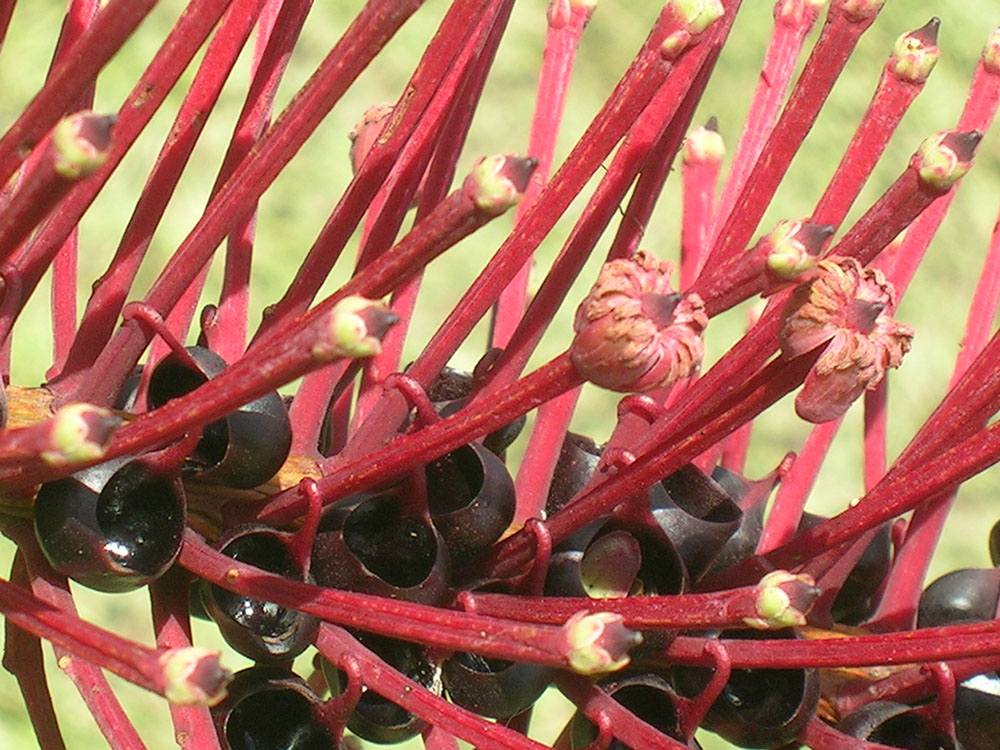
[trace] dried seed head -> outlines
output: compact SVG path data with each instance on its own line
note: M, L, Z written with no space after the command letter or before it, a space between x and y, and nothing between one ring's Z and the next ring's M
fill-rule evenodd
M826 422L841 416L865 389L874 388L883 378L887 369L898 367L904 354L909 351L913 330L889 317L895 303L894 290L878 269L862 268L855 259L827 259L818 263L816 277L795 291L784 309L780 337L783 354L786 359L797 357L825 343L826 348L811 369L795 402L798 415L810 422Z
M935 17L922 28L906 33L899 37L894 45L888 64L890 70L900 79L913 83L924 83L940 57L940 50L937 44L938 31L940 26L940 20Z
M582 611L575 614L562 626L563 648L568 665L578 673L588 675L597 674L619 670L630 662L628 651L642 642L642 635L625 627L622 615L606 612L589 613Z
M41 458L50 465L59 466L102 458L114 432L121 423L121 419L107 409L84 403L75 403L60 408L53 417L50 436L52 449L41 453Z
M780 570L769 573L762 578L757 587L758 592L755 608L758 616L744 619L744 623L752 628L760 630L771 630L805 625L807 615L822 592L816 585L814 579L807 575L795 575L789 572Z
M349 296L338 302L328 313L326 328L329 338L313 346L312 355L319 360L326 361L341 357L360 358L374 356L380 353L382 339L388 330L399 318L382 302L358 296Z
M708 322L703 302L697 294L685 295L672 292L669 278L674 268L669 262L660 263L654 256L640 250L633 258L613 260L602 267L596 284L577 310L574 325L576 335L570 349L571 359L579 374L589 381L611 390L627 392L649 390L667 385L696 372L704 353L702 334Z
M925 139L911 159L911 163L918 171L920 179L933 190L946 191L970 170L973 164L972 159L983 134L979 131L960 132L956 131L943 131Z
M73 180L81 179L91 174L106 162L112 146L112 129L117 120L116 116L99 115L88 111L82 111L69 115L58 122L52 132L52 143L56 153L54 168L63 177Z

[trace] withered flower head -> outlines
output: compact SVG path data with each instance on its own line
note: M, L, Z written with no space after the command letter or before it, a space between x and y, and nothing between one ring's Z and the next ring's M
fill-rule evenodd
M684 295L672 291L669 280L674 267L668 262L660 263L652 254L640 250L633 258L612 260L603 266L596 283L577 311L574 323L575 337L570 349L572 362L582 377L602 387L621 392L645 391L664 386L695 373L704 354L702 334L708 322L702 299L696 294Z
M882 379L887 369L898 367L911 342L914 330L889 316L896 302L893 287L878 269L864 268L854 259L830 259L819 262L816 275L811 282L796 289L784 310L780 338L783 355L787 359L797 357L827 342L826 348L810 371L795 403L797 413L805 420L816 423L826 422L840 417L865 389L873 389Z

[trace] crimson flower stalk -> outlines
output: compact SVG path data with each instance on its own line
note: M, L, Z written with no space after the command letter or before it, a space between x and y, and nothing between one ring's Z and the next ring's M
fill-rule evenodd
M988 337L1000 293L993 119L1000 101L1000 29L976 28L945 0L920 4L942 18L917 18L880 0L669 0L661 5L603 0L348 0L202 0L180 3L68 0L63 17L46 3L0 3L0 368L0 518L11 570L0 582L4 666L24 698L24 721L10 726L17 747L168 747L196 750L321 750L407 742L443 750L464 741L478 748L995 748L1000 731L1000 574L1000 524L980 497L1000 456L1000 339ZM49 316L39 314L38 289L52 286ZM108 682L107 671L140 688L141 694ZM71 689L83 697L84 717L73 715Z

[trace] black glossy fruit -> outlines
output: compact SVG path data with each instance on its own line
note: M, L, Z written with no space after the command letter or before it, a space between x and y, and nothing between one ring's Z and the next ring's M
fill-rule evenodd
M227 643L243 655L260 662L284 661L295 657L307 648L315 636L319 621L313 616L280 606L276 603L250 598L203 581L201 595L204 609L216 624ZM310 577L304 574L289 548L289 534L280 534L268 528L249 526L235 529L220 542L220 552L236 560L247 563L292 580L312 582Z
M449 697L455 703L478 714L492 718L503 719L519 714L533 704L551 682L552 671L540 666L489 658L466 652L459 652L446 659L442 665L442 678Z
M933 627L951 624L961 621L982 621L995 619L1000 598L1000 568L983 569L961 569L950 572L932 582L921 595L918 613L918 627Z
M390 700L371 690L365 690L347 721L347 727L361 738L380 744L394 744L413 737L425 728L426 722ZM397 670L432 692L440 695L442 691L440 667L429 659L425 649L421 646L368 633L354 633L358 640ZM324 659L323 670L333 694L338 696L345 688L344 675Z
M224 418L206 425L195 451L189 458L186 470L202 479L237 488L252 488L266 482L280 469L287 457L291 444L291 429L287 411L279 394L273 392L244 405ZM150 377L148 394L149 408L154 409L175 398L185 395L222 372L227 365L221 357L202 347L190 347L186 349L198 365L198 370L175 354L168 355L157 364Z
M995 750L1000 739L1000 676L995 672L975 676L958 685L956 691L955 721L957 737L965 750Z
M679 697L666 679L654 673L633 673L608 677L597 684L601 689L641 719L666 735L683 742L680 726ZM579 711L573 718L571 727L572 746L575 750L587 747L598 738L598 728ZM627 746L615 738L609 745L609 750L626 750ZM697 748L697 743L692 740L690 747Z
M515 493L513 480L502 461L493 453L481 445L473 443L461 447L427 465L425 469L428 503L431 520L445 542L453 561L468 560L485 550L499 538L513 520L515 508Z
M229 686L227 698L211 710L223 750L335 750L337 744L328 728L321 722L322 702L300 677L284 669L270 666L254 666L237 673Z
M730 538L740 527L742 512L723 487L689 463L651 488L652 514L683 560L691 581L695 581L705 573Z
M903 704L887 701L876 701L865 706L841 720L836 727L839 731L849 736L904 750L959 750L954 742L928 723L926 713Z
M404 506L399 497L389 494L355 496L334 507L324 515L313 549L312 572L319 585L426 603L438 603L443 601L448 591L449 557L446 545L431 523L423 517L404 514Z
M168 569L177 556L186 521L186 503L183 488L178 478L159 473L141 459L121 458L83 470L70 477L41 485L35 504L34 526L40 547L55 570L91 588L109 592L129 591L149 583Z
M727 683L702 722L702 726L743 748L778 748L794 740L805 725L815 715L820 694L820 675L817 669L734 669ZM690 668L674 669L675 681L680 692L689 698L697 695L709 681L710 670ZM725 639L796 638L794 630L762 632L753 631L725 631L719 636Z

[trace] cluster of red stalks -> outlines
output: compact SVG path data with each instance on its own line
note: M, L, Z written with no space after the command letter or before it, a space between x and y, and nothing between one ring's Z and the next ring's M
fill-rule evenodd
M780 467L780 487L755 555L700 583L695 593L585 602L538 599L548 549L689 462L741 471L753 419L810 378L821 348L790 357L781 310L820 257L878 269L902 296L1000 102L1000 35L989 38L955 130L930 140L853 226L840 225L937 58L934 23L900 40L842 161L807 222L755 239L762 216L859 39L880 12L882 0L833 0L823 21L821 0L779 0L760 82L724 184L717 190L722 157L715 133L690 124L741 3L737 0L674 0L667 4L618 85L561 165L552 158L578 45L597 0L551 0L532 134L523 157L498 157L451 190L462 150L514 0L453 0L387 121L288 287L255 331L247 324L255 204L363 70L385 63L379 51L424 0L368 0L285 110L271 120L274 94L311 4L308 0L202 0L191 2L115 116L67 114L88 111L99 72L157 3L151 0L71 0L46 84L0 139L0 249L3 282L0 340L4 342L43 274L52 268L54 357L44 389L9 387L10 419L0 439L3 530L19 546L9 581L0 581L0 608L8 623L4 664L18 679L37 733L46 748L62 746L41 664L40 641L49 641L114 747L142 746L104 677L104 669L169 698L177 735L190 748L219 747L206 704L219 696L200 681L216 657L191 648L187 598L174 590L191 575L322 618L316 648L337 665L353 664L367 689L391 696L435 726L426 742L449 748L455 736L482 748L541 746L516 729L497 726L435 696L383 664L343 629L351 627L434 646L565 669L558 683L587 716L631 747L681 747L601 695L586 676L576 674L564 624L581 609L619 614L628 629L689 634L664 640L653 662L714 667L708 691L721 689L730 670L744 668L907 666L825 696L835 716L880 696L912 701L945 695L959 680L1000 667L999 621L914 630L915 610L928 565L958 484L1000 460L1000 428L987 422L1000 405L1000 340L987 338L998 294L999 241L993 238L950 391L899 457L886 469L885 381L843 386L799 452ZM67 580L47 567L26 524L36 486L114 457L145 453L192 434L240 405L304 375L291 409L293 457L257 503L235 502L223 514L227 523L297 524L318 497L323 505L387 482L537 409L526 461L516 472L517 514L511 530L480 562L479 579L506 581L518 595L461 595L455 608L432 607L291 582L225 557L211 547L212 522L190 523L175 570L151 586L156 645L139 644L77 618ZM530 356L581 267L594 250L612 259L633 257L674 162L683 161L684 202L677 289L700 297L709 318L762 293L768 303L750 331L714 364L645 395L624 397L599 475L565 508L541 521L553 467L586 373L569 351L524 375ZM907 515L895 529L896 557L867 632L834 639L709 641L696 632L740 627L761 614L758 582L769 570L791 570L832 591L880 524ZM203 338L232 366L190 395L125 421L83 452L61 446L51 411L68 404L110 405L149 347L154 360L188 337L208 264L219 250L226 262L222 297L200 321ZM107 271L77 315L76 225L191 61L204 46L202 59ZM140 261L230 70L244 45L253 38L253 78L206 210L143 296L130 292ZM519 200L511 232L403 377L401 352L424 265ZM866 494L836 517L796 535L803 505L847 404L863 399ZM424 392L479 320L491 313L493 354L466 406L442 420L431 411ZM322 340L336 303L355 296L390 299L397 322L376 347ZM536 294L527 294L531 256L595 174L601 178ZM319 287L362 221L364 233L351 281L319 302ZM816 717L801 738L815 748L856 747ZM328 457L315 452L324 419L344 436ZM797 79L794 66L817 19L823 26ZM683 722L693 729L714 695L693 699ZM14 11L14 0L0 1L0 40ZM608 628L609 667L622 659ZM609 247L595 247L613 223ZM416 409L416 426L398 434Z

